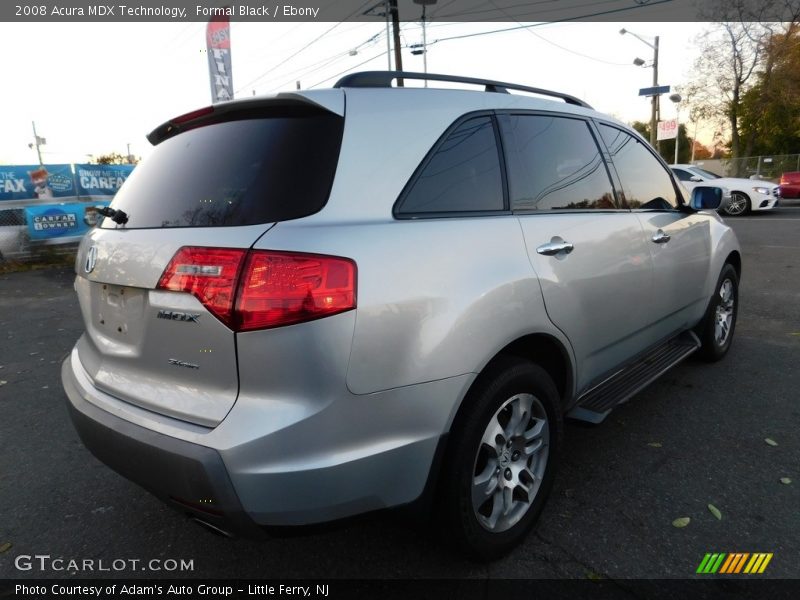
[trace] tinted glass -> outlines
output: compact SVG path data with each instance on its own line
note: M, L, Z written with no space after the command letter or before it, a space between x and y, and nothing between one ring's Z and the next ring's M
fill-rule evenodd
M662 210L674 208L678 204L675 190L669 173L658 161L649 149L641 142L629 134L616 128L600 124L599 128L610 153L616 170L621 182L627 204L631 209L651 209Z
M696 167L692 167L691 170L696 174L706 179L717 179L721 178L720 176L700 168Z
M680 169L673 168L672 170L676 177L681 181L690 181L693 175L687 171Z
M436 213L504 210L504 205L500 165L495 133L490 117L478 117L464 122L451 132L426 164L399 208L399 213Z
M536 115L512 115L501 119L508 162L509 190L513 209L521 210L592 209L616 209L615 201L609 176L597 145L586 122L574 119Z
M342 134L343 119L330 113L301 116L278 116L230 121L208 125L184 132L159 144L150 156L136 168L117 194L111 206L127 213L130 218L125 228L250 225L297 218L318 212L327 201L337 163ZM115 222L104 218L102 228L115 228Z

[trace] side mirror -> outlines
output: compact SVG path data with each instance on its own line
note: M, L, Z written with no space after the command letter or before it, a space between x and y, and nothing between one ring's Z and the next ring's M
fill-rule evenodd
M704 180L698 176L694 175L690 177L690 181L695 182L701 182Z
M691 192L690 206L696 210L717 210L720 206L725 196L729 196L729 192L725 189L720 187L704 186L696 186Z

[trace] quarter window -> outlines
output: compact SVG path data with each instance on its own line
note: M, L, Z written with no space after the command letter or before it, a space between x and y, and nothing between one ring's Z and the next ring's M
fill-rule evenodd
M614 127L599 124L599 128L621 182L627 206L632 209L669 210L677 207L678 201L672 180L668 172L659 162L648 147L628 133Z
M583 120L543 115L511 115L501 118L508 163L509 189L512 207L517 210L617 209L610 179L596 142L587 123Z
M483 116L467 120L455 128L439 146L424 166L409 192L401 202L399 210L400 214L442 213L488 211L504 211L504 201L500 162L494 126L490 117Z

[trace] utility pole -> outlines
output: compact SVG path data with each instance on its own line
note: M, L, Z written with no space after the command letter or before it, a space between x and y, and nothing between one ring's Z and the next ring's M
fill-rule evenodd
M391 55L391 37L390 30L391 12L388 0L386 0L385 5L385 12L386 30L387 52L387 67L390 72L392 70Z
M652 98L651 131L651 146L655 147L657 151L660 155L660 144L657 140L657 124L660 118L660 95L656 94ZM659 47L659 36L655 36L655 39L653 47L654 51L653 68L653 87L658 87L658 69Z
M34 143L28 145L30 149L35 145L37 153L39 164L41 167L43 164L43 162L40 149L40 145L44 145L46 142L45 138L40 138L37 134L35 126L35 122L32 121L33 132L34 138Z
M395 67L397 71L403 71L399 30L400 32L399 14L397 0L389 0L391 15L393 26L394 53L395 57ZM404 83L402 78L398 78L397 83L398 87L403 87Z

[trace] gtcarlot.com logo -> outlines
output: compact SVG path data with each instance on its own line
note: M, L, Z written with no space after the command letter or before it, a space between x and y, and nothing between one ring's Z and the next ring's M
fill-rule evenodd
M767 566L773 557L773 553L706 553L696 571L697 574L763 574Z

